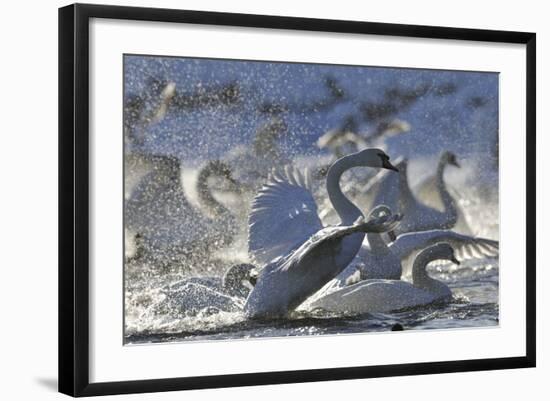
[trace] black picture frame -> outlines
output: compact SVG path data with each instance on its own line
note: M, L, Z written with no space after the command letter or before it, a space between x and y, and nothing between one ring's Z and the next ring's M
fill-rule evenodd
M411 375L535 367L536 362L536 251L535 159L536 81L536 34L532 33L333 20L164 9L77 4L59 8L59 342L59 391L72 396L87 396L243 386ZM189 23L196 24L379 35L524 44L526 48L527 81L526 86L527 204L526 217L527 246L526 271L526 352L524 356L517 357L356 367L173 378L114 382L90 383L89 376L89 190L89 70L89 22L91 18Z

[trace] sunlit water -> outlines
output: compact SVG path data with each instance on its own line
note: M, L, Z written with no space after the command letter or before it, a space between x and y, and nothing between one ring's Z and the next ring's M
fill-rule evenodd
M388 331L397 323L401 324L405 330L420 329L442 329L491 326L498 325L499 318L498 295L498 262L494 260L486 260L475 263L468 263L457 269L444 266L431 269L431 276L447 283L453 291L454 297L453 301L444 305L431 305L392 313L368 314L356 316L340 316L319 310L308 312L301 311L284 320L261 321L248 320L239 312L220 312L212 308L187 314L181 311L169 309L169 304L157 289L165 283L167 279L149 277L141 281L135 281L135 286L127 289L127 327L125 339L127 343L141 343L174 341L238 339L260 337L275 337Z
M127 326L125 339L128 344L198 340L244 339L258 337L276 337L310 335L355 333L389 331L397 323L401 324L405 330L420 329L442 329L495 326L499 321L498 292L498 263L494 260L488 260L454 271L444 268L431 275L449 284L454 294L453 301L445 305L433 305L392 313L368 314L356 316L339 316L318 310L310 312L299 312L286 320L256 321L246 319L241 312L221 312L206 309L189 315L173 310L162 310L162 299L158 299L159 295L152 287L165 283L162 279L141 283L150 290L135 288L127 290L128 314L126 318ZM141 294L136 296L133 291Z

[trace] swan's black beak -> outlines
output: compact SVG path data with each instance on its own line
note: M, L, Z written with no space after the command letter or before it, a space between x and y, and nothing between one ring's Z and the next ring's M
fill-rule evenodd
M462 167L461 166L458 162L455 155L453 154L452 154L449 160L449 164L450 164L458 168Z
M389 232L388 230L388 235L392 243L393 242L397 239L397 237L395 233L394 230L390 230Z
M383 168L391 170L398 172L399 170L394 166L390 163L389 159L383 158L382 165Z
M450 259L451 262L457 265L460 265L460 261L457 260L455 256L452 256Z

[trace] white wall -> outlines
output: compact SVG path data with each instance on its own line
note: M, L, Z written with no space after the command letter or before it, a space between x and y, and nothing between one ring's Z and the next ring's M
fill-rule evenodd
M57 138L57 7L67 4L60 1L5 2L2 8L0 79L1 124L0 129L0 167L1 175L0 216L1 256L0 297L2 318L0 332L0 393L3 399L54 399L64 397L55 393L57 366ZM550 223L548 213L544 213L541 206L549 201L550 191L544 181L545 174L550 174L550 160L543 160L543 152L550 148L549 137L542 134L547 131L549 120L543 112L547 108L549 83L544 70L548 68L548 50L550 43L550 28L542 1L527 0L516 2L465 0L452 2L396 0L389 2L365 2L346 0L332 2L280 0L263 3L243 0L123 1L107 0L113 4L150 6L341 19L527 31L536 31L538 44L538 205L539 262L538 275L538 365L536 369L317 383L158 394L126 396L126 399L164 400L175 399L212 400L222 398L275 400L300 396L327 400L342 396L394 399L422 400L439 399L443 394L449 400L534 396L547 391L542 379L549 377L548 348L543 339L550 299L542 290L548 275L544 270L545 258L550 254L542 224Z

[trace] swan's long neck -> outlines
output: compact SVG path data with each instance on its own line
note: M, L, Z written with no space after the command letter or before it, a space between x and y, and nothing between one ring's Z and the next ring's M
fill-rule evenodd
M448 191L443 177L445 168L447 164L444 160L440 160L437 170L436 177L437 186L444 208L444 213L454 216L455 220L457 217L457 208L456 203L454 199Z
M363 215L359 208L348 199L343 193L340 186L340 180L343 173L347 170L358 165L351 156L346 156L335 162L329 169L326 182L327 192L330 200L334 208L338 214L342 223L342 224L351 225L359 217Z
M412 278L414 286L428 291L434 295L440 297L449 296L451 293L446 284L430 277L429 276L426 270L428 263L440 259L446 259L435 250L428 248L418 254L413 264L412 273Z
M438 258L433 253L428 250L425 250L417 255L413 264L412 273L412 279L414 285L420 288L426 289L430 289L434 279L430 278L426 271L427 264Z
M226 207L215 199L213 195L211 190L208 185L208 178L215 174L215 172L209 166L205 166L200 172L197 181L197 187L198 197L202 205L204 205L215 217L225 216L230 214Z

